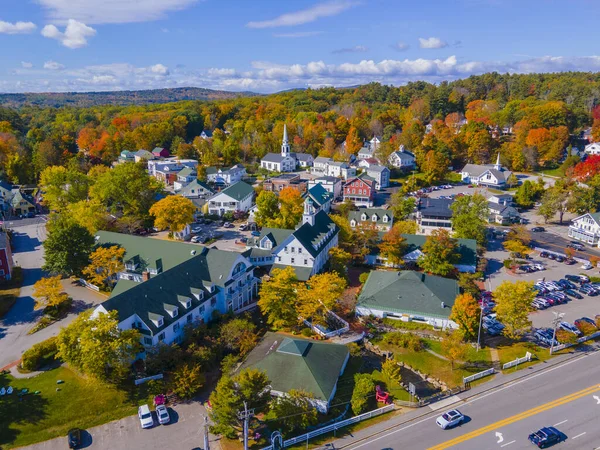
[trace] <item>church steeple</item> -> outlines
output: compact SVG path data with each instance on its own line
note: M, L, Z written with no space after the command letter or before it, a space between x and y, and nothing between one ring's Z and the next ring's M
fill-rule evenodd
M308 223L313 226L315 225L315 216L316 214L313 201L310 196L307 196L304 203L304 209L302 223Z
M283 137L281 148L281 155L285 157L285 156L289 156L290 152L290 145L289 147L287 128L286 124L284 124L284 128Z
M496 164L494 165L494 169L501 171L502 167L500 161L500 153L498 153L497 158Z

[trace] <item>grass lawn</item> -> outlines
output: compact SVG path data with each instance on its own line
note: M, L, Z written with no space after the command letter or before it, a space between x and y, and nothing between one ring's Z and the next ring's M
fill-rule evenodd
M22 273L20 267L14 267L12 277L9 281L4 284L0 285L0 318L2 318L11 308L17 300L22 282Z
M410 394L398 383L388 384L380 371L376 370L372 372L372 376L376 384L380 385L384 391L389 393L391 397L395 400L410 401ZM381 407L384 405L379 405L377 406Z
M504 364L524 356L528 352L532 353L534 356L530 362L521 364L515 367L507 369L507 371L512 371L521 369L551 358L548 349L536 345L530 342L517 342L510 345L500 345L497 349L500 360L500 364Z
M85 380L66 367L60 367L29 379L16 379L9 375L0 375L0 385L5 386L11 385L16 391L26 388L30 391L20 402L15 392L10 396L0 397L0 447L7 448L27 445L65 435L70 428L78 427L84 429L122 418L136 413L138 403L125 392L110 386L102 385ZM63 384L57 385L56 380L64 380ZM34 391L40 391L39 395L33 395Z
M461 182L461 175L457 173L453 172L449 172L444 179L440 184L452 183ZM408 173L400 175L401 176L391 178L390 181L392 183L405 183L409 178L414 177L412 173L408 172ZM424 181L425 177L425 173L415 173L414 175L415 179Z
M558 168L552 169L546 169L539 173L538 174L540 175L558 177L560 178L565 176L565 173L563 169L559 166Z
M426 323L416 322L417 321L405 322L406 321L384 318L383 323L388 326L399 329L410 330L423 330L430 331L437 334L439 332L435 330L434 331L434 327Z

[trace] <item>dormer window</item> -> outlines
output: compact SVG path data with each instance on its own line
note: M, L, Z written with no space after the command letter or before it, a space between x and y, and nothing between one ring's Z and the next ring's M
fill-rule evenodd
M386 215L384 215L382 221L385 223L389 222L388 221L388 216Z
M354 219L352 221L351 219L350 225L351 223L351 227L355 227L356 225L356 223Z
M164 325L164 321L163 318L160 318L157 322L157 326L160 327L162 327Z
M372 218L372 222L377 222L377 218L378 219L376 215L373 215Z
M366 214L363 213L361 217L362 222L363 221L366 221L367 219L367 218Z

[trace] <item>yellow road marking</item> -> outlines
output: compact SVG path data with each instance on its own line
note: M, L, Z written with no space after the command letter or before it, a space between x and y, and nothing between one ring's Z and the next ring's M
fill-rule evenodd
M446 449L458 444L482 435L489 432L496 431L502 427L516 422L540 413L565 404L583 397L592 393L600 391L600 385L593 385L593 386L528 410L510 417L506 418L484 427L478 429L466 434L462 435L438 445L429 448L428 450L441 450Z

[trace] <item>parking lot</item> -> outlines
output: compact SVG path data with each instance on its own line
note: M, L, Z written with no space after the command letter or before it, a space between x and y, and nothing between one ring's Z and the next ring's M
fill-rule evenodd
M232 251L242 252L246 250L246 244L242 241L251 238L251 230L240 231L240 226L246 221L232 223L233 227L229 228L220 225L216 222L212 222L208 224L204 224L194 225L193 229L196 228L202 230L198 233L193 233L196 235L204 236L218 240L208 245L213 248Z

